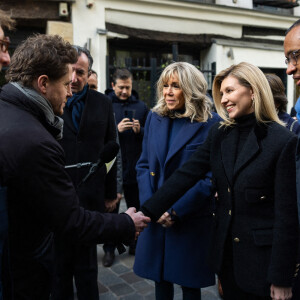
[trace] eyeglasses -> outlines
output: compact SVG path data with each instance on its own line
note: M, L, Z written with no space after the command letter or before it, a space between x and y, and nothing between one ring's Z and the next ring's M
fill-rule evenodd
M288 57L287 57L285 61L285 62L287 66L290 62L293 66L296 66L298 62L297 61L297 60L300 55L300 49L295 51L294 51L290 53Z
M5 37L2 41L0 38L0 50L5 53L6 52L7 52L10 45L10 41L9 37Z

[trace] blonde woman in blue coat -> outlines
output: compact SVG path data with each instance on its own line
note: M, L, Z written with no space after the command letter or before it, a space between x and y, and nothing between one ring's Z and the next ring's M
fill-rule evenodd
M212 104L210 99L206 96L207 84L202 73L189 63L177 62L166 67L159 78L157 85L158 102L149 114L145 127L142 153L137 165L137 177L139 188L141 206L157 190L172 173L184 163L205 140L211 126L221 119L211 111ZM152 222L139 237L136 252L134 271L138 275L155 281L156 299L170 300L174 296L173 283L181 285L183 292L183 299L194 300L201 299L201 288L214 285L215 281L214 274L207 266L206 259L211 223L211 209L212 201L201 201L212 197L210 174L205 179L200 181L183 196L169 211L164 213L168 220L162 225ZM201 202L208 203L204 206L200 206Z

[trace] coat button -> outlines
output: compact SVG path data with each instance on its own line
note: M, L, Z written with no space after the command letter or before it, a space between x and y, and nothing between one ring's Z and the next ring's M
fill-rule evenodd
M234 237L234 242L239 243L240 241L240 239L236 237L235 239Z
M230 193L231 192L229 186L228 189L228 193Z
M215 217L215 213L213 213L212 216Z
M232 213L230 209L228 213L229 213L230 216Z
M261 195L260 200L264 200L268 197L265 196L262 196Z
M155 173L154 172L150 172L151 177L152 176L155 176Z

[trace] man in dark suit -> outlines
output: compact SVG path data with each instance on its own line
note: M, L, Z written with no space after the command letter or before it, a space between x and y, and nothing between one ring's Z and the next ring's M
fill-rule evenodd
M300 86L300 66L299 62L300 48L300 18L287 30L285 39L284 44L284 50L286 59L287 69L286 71L287 75L292 75L295 82L297 86ZM297 159L297 188L298 210L298 217L300 222L300 158L298 154ZM298 272L298 276L295 280L293 295L293 299L300 299L300 276ZM299 246L299 252L297 268L299 269L300 265L300 244Z
M64 128L63 137L61 144L65 152L67 165L74 165L85 162L95 162L99 159L99 154L106 143L116 140L116 133L115 124L111 102L107 97L100 93L89 88L88 83L88 78L91 71L93 60L88 50L78 46L74 46L78 54L78 59L76 63L72 65L72 78L71 87L73 96L68 99L63 117L64 121ZM75 279L78 299L99 299L97 281L98 273L96 244L92 245L77 245L71 244L57 238L56 241L56 273L53 290L53 299L73 299L73 276ZM67 169L69 174L78 193L81 205L87 209L102 212L108 211L106 208L114 209L116 201L116 166L114 165L107 175L105 166L98 169L88 180L83 183L82 181L89 171L89 167Z
M8 52L9 42L9 38L4 36L4 29L12 29L15 22L0 9L0 72L2 67L8 66L10 62L10 56ZM7 235L7 229L8 223L6 205L6 190L0 186L0 300L2 300L3 293L2 292L2 285L1 281L2 273L1 271L2 267L2 260L3 248Z
M49 300L53 265L53 233L73 243L92 244L105 242L114 238L116 243L120 242L129 243L135 236L135 231L143 228L143 220L139 214L134 214L133 208L122 215L102 214L98 212L86 210L79 206L78 196L71 180L65 169L65 157L63 149L57 141L62 137L63 122L59 116L62 115L67 98L72 96L70 85L72 76L72 64L76 63L78 55L71 45L58 36L42 35L35 35L22 42L14 52L6 77L9 82L0 91L0 185L7 187L8 233L9 247L8 260L13 290L5 285L4 293L4 299L34 299ZM9 278L5 273L4 279Z

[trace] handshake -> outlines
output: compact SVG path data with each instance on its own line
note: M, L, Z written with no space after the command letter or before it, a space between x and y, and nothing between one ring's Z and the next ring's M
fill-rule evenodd
M140 211L136 212L136 208L132 207L130 207L125 213L129 215L132 219L135 225L136 233L136 238L139 234L139 233L143 231L148 225L148 223L152 220L148 217L144 216L144 214Z

